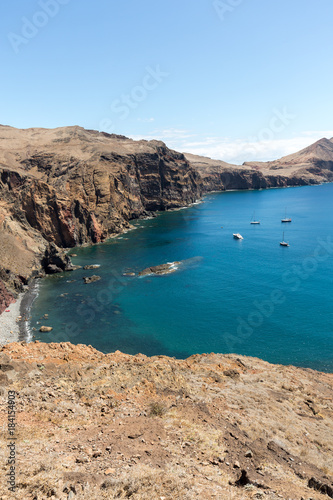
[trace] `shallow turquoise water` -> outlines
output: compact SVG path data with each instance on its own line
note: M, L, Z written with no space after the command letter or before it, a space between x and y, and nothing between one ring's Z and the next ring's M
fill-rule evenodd
M333 372L333 229L332 225L333 183L320 186L211 194L202 203L183 210L160 214L156 219L134 222L136 229L106 243L88 248L75 249L74 263L82 265L96 263L102 266L96 271L81 270L46 278L40 283L40 293L33 306L31 326L38 330L33 332L37 339L47 341L66 341L89 344L106 353L118 349L127 353L163 354L184 358L194 353L213 352L233 352L262 358L271 362L297 365ZM185 260L177 272L164 276L126 277L122 274L130 269L137 272L149 266ZM100 281L87 285L83 283L82 276L100 274ZM54 328L51 334L38 333L39 324L48 324ZM279 245L284 230L291 247L286 248ZM292 222L288 224L280 223L286 208ZM257 226L249 224L254 211L261 224ZM239 242L231 236L239 231L245 239ZM39 320L46 313L50 314L48 320Z

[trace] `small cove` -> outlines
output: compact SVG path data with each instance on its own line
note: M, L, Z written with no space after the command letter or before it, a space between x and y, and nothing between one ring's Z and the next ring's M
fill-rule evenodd
M212 352L231 352L258 357L274 363L290 364L333 372L333 227L332 223L333 183L319 186L253 191L237 191L211 194L205 197L204 202L179 211L162 213L154 219L132 222L135 229L99 245L71 250L78 255L71 260L78 265L99 264L100 268L93 270L80 270L48 277L40 282L38 296L33 305L30 326L36 339L51 342L67 341L88 344L104 352L119 350L132 354L140 352L149 355L161 354L183 358L195 353ZM144 268L175 261L182 261L178 271L164 276L136 276ZM99 281L86 285L82 278L95 274L102 276ZM38 331L41 324L53 326L53 332L46 334ZM254 211L261 224L251 226L250 221ZM293 222L281 224L286 209ZM283 231L290 247L280 247ZM238 231L245 240L234 240L231 235ZM122 275L131 272L136 273L135 277ZM47 313L48 319L41 319Z

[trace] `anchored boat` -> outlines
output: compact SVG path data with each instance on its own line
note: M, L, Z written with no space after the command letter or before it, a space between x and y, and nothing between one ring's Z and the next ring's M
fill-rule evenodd
M284 231L283 234L283 238L281 242L280 243L281 246L289 247L289 242L284 241Z
M250 224L260 224L260 221L256 220L255 217L255 211L253 215L253 216L250 222Z
M281 219L282 224L283 223L287 223L292 221L292 219L287 217L286 214L286 208L285 211L285 217Z

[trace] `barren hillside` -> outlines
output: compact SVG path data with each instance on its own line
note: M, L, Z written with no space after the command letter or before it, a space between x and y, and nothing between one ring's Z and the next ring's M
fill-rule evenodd
M7 472L8 439L6 426L8 389L16 391L16 412L17 490L15 496L18 500L127 498L140 499L261 499L322 500L333 497L333 375L306 369L273 365L258 359L234 355L204 354L180 360L163 356L126 355L119 352L105 355L90 347L66 343L46 344L36 342L29 344L9 344L0 350L1 434L1 476ZM6 484L1 481L0 492L2 500L10 499Z

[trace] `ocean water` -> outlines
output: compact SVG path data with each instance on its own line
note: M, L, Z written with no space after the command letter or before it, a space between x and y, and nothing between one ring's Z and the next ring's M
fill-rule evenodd
M195 353L217 352L222 353L231 352L258 357L274 363L289 364L333 372L333 183L318 186L252 191L214 193L205 197L203 202L186 209L158 214L157 218L133 223L134 229L103 244L71 250L78 255L72 259L76 265L99 264L101 268L91 271L80 270L48 277L40 281L38 298L34 302L30 324L31 336L42 341L66 341L91 345L104 352L119 350L132 354L140 352L149 355L161 354L183 358ZM126 272L139 272L147 267L182 260L177 271L169 275L137 277L123 276ZM102 280L85 285L82 277L94 274L100 275ZM52 326L54 330L48 334L38 332L42 324ZM279 246L284 230L289 247ZM250 225L254 211L261 225ZM285 209L293 222L283 224ZM243 240L233 240L233 232L242 233Z

